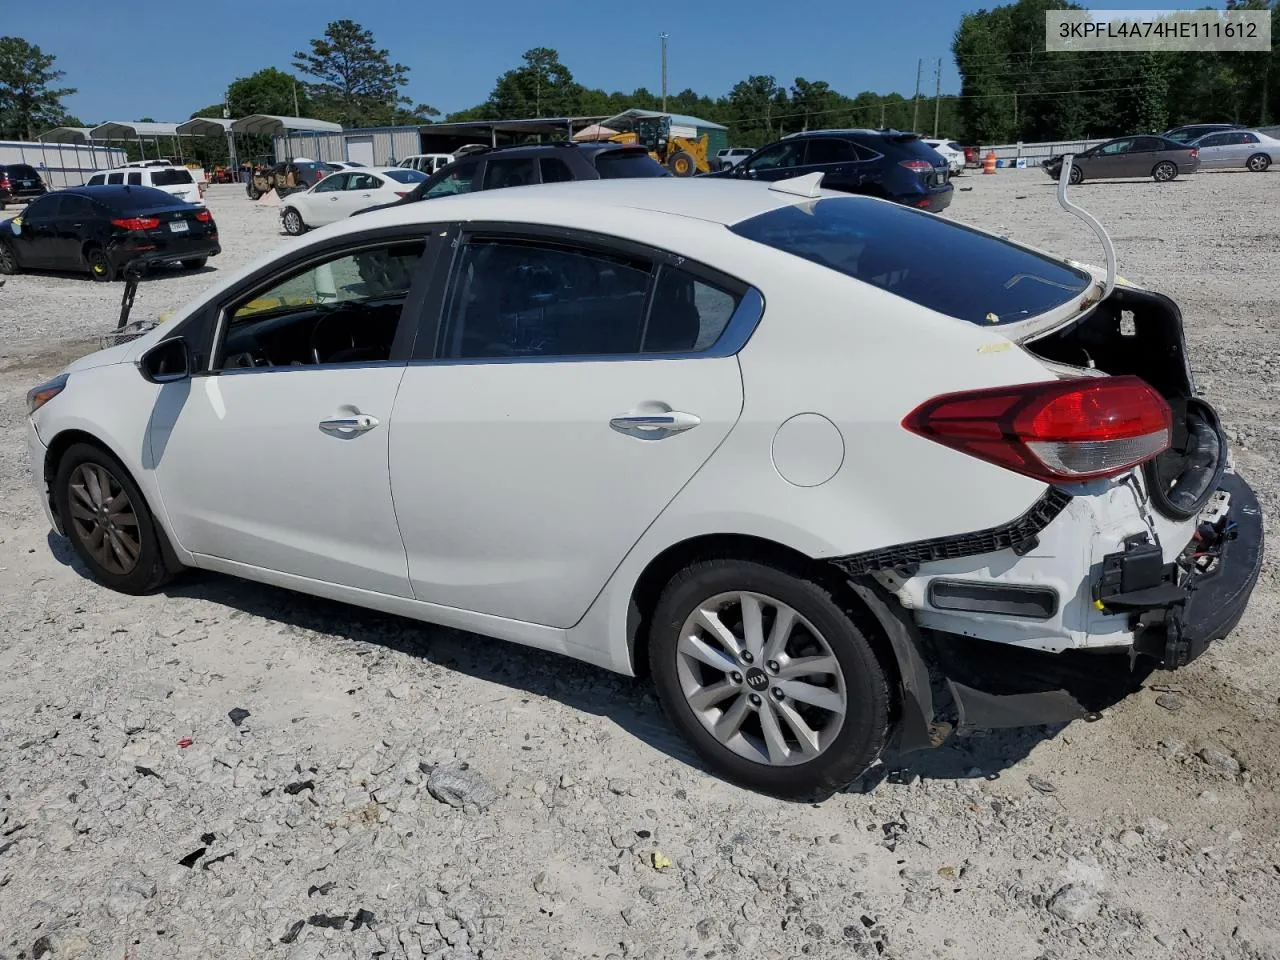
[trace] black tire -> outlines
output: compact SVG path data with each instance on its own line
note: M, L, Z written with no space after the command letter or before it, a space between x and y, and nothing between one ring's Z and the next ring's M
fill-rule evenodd
M246 193L250 200L255 201L259 200L262 195L251 182L246 187Z
M1169 182L1175 179L1178 175L1178 168L1172 161L1161 161L1153 167L1151 175L1156 182Z
M690 177L697 171L696 162L693 156L686 151L681 150L671 155L667 161L668 168L676 177Z
M142 494L122 464L103 449L87 443L76 443L65 452L58 465L53 485L55 505L64 531L77 555L100 583L120 592L137 595L153 592L177 574L167 563L159 539L163 535L158 529ZM72 512L73 483L81 466L106 473L126 498L135 521L137 552L130 567L123 564L117 570L108 569L89 545L94 524L81 519L83 511ZM127 530L128 524L120 524L119 530Z
M84 250L84 259L86 267L92 279L97 282L112 282L116 277L117 272L104 251L101 247L91 246Z
M744 786L781 797L802 798L843 788L872 764L885 746L889 732L890 691L885 672L865 634L832 589L800 570L753 560L714 558L695 562L676 575L663 590L653 613L649 649L651 673L664 710L686 739L715 772ZM830 744L812 760L785 766L750 760L722 744L699 720L682 690L678 669L678 645L686 619L713 596L739 591L761 594L788 605L820 632L838 663L846 693L845 715Z
M291 236L299 236L306 232L307 228L305 223L302 218L300 213L296 208L288 207L285 211L282 220L282 224L285 232Z
M206 265L208 260L207 256L187 259L180 261L180 265L182 269L191 271L203 269Z
M1077 185L1083 182L1084 178L1083 171L1078 165L1072 164L1069 176L1069 183L1072 185Z
M1250 156L1246 162L1246 168L1253 172L1265 172L1271 164L1271 159L1269 155L1262 153Z
M17 260L16 253L7 241L0 240L0 275L13 275L18 273L20 268Z

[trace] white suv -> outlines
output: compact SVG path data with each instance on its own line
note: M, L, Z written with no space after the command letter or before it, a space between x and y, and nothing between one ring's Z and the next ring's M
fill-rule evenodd
M138 185L156 188L195 205L203 205L205 183L185 166L161 166L148 163L131 165L127 167L93 174L87 181L86 186L109 185Z
M433 153L409 156L402 160L398 166L419 171L429 176L453 161L454 157L450 154Z
M625 674L651 674L667 714L714 769L750 786L792 796L844 786L890 745L904 751L938 743L954 704L963 728L1063 722L1097 709L1098 680L1128 688L1155 665L1182 667L1237 624L1262 566L1262 518L1256 496L1232 468L1216 413L1196 395L1176 304L996 236L884 200L819 190L817 175L769 184L706 178L617 179L497 189L386 208L336 223L254 262L139 339L85 357L28 394L29 461L48 517L97 580L128 593L151 591L186 566L218 571L567 655ZM947 700L935 699L931 673L949 681Z
M716 165L715 170L728 170L740 163L755 152L749 148L725 148L718 151L715 156Z

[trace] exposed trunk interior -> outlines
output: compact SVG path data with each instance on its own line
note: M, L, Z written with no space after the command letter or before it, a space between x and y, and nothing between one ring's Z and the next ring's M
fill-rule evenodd
M1170 449L1145 466L1148 487L1155 507L1164 515L1181 520L1197 514L1215 490L1226 462L1225 437L1215 411L1205 402L1196 398L1179 309L1171 300L1159 294L1118 286L1104 302L1072 323L1023 345L1028 351L1047 361L1110 374L1139 376L1163 395L1173 410L1173 434Z

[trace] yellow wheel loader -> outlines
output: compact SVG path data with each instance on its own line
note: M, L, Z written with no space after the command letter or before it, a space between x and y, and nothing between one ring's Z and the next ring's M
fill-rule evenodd
M642 117L635 120L633 130L617 134L609 138L613 142L643 145L659 163L663 164L677 177L688 177L698 173L709 172L707 134L695 139L671 135L671 122L668 116Z

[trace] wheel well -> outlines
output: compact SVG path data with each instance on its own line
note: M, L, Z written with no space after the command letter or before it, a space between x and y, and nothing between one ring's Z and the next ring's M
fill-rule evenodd
M632 592L628 631L632 666L637 676L647 677L650 618L663 589L678 572L694 562L714 558L728 558L754 561L797 571L824 585L842 604L871 644L894 690L892 714L896 720L900 699L901 672L891 644L865 602L851 589L847 578L834 566L771 540L745 535L718 534L700 536L675 544L653 558L637 580Z

